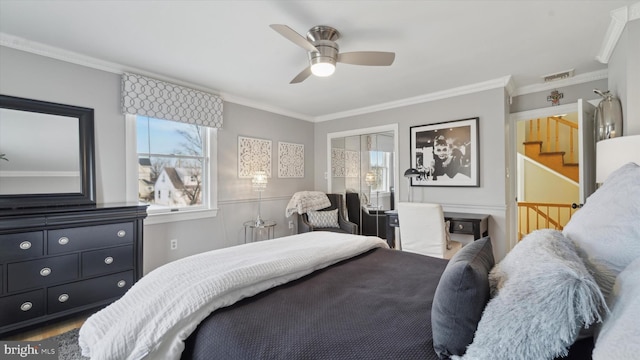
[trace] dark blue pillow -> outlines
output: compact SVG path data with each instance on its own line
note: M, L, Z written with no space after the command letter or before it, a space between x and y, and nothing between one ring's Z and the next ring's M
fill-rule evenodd
M490 237L486 237L465 246L450 260L443 273L436 289L433 302L431 319L432 323L434 349L440 359L448 359L452 355L463 355L468 345L472 343L477 326L481 318L484 309L490 297L488 274L495 264Z

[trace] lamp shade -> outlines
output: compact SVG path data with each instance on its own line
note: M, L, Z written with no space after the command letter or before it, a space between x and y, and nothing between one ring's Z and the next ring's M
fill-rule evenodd
M635 135L631 136L625 136L612 138L600 141L596 143L596 183L603 183L612 172L629 162L633 162L640 165L640 135Z
M410 178L411 177L418 177L420 174L417 169L413 168L410 168L406 170L404 174L404 177Z
M265 190L267 185L268 181L267 175L265 171L255 171L252 180L252 186L255 191L261 191Z
M365 174L365 183L369 186L371 186L375 184L376 182L376 175L375 173L370 171Z

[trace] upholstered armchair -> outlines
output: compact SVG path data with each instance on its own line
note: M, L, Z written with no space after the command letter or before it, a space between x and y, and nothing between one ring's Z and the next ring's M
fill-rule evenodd
M298 214L298 233L314 231L327 231L357 234L357 225L349 221L347 221L344 215L344 204L342 194L326 194L332 204L329 207L319 210L313 214L306 213ZM331 217L329 212L337 210L337 224L327 225L326 221L321 221ZM310 214L312 218L310 221Z
M362 235L373 236L377 236L386 240L386 216L383 211L374 210L370 212L363 208L361 204L359 194L354 192L346 192L346 203L348 218L358 226Z

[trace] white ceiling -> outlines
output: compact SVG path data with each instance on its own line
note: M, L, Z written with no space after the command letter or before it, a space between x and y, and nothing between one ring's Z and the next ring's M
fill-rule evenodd
M210 90L229 100L308 120L320 120L337 117L341 114L470 85L511 77L517 88L542 83L541 76L570 69L578 76L607 69L595 59L602 45L611 19L610 11L632 4L638 0L582 1L383 1L224 1L156 1L0 0L0 31L5 45L47 53L91 63L112 70L136 71ZM335 74L328 78L311 77L302 83L293 85L288 82L308 65L306 52L269 28L269 24L285 24L303 35L314 25L329 25L338 29L343 36L338 42L342 51L393 51L397 59L391 67L370 67L339 64Z

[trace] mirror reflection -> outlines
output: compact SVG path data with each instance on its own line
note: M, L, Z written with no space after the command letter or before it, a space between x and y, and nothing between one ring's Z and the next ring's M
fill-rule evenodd
M386 234L386 223L384 211L394 210L394 132L384 132L332 138L331 143L331 192L345 194L345 199L349 221L357 223L360 235L373 235L385 238Z
M80 132L78 118L49 114L0 108L0 195L42 194L61 193L82 193L80 161Z

